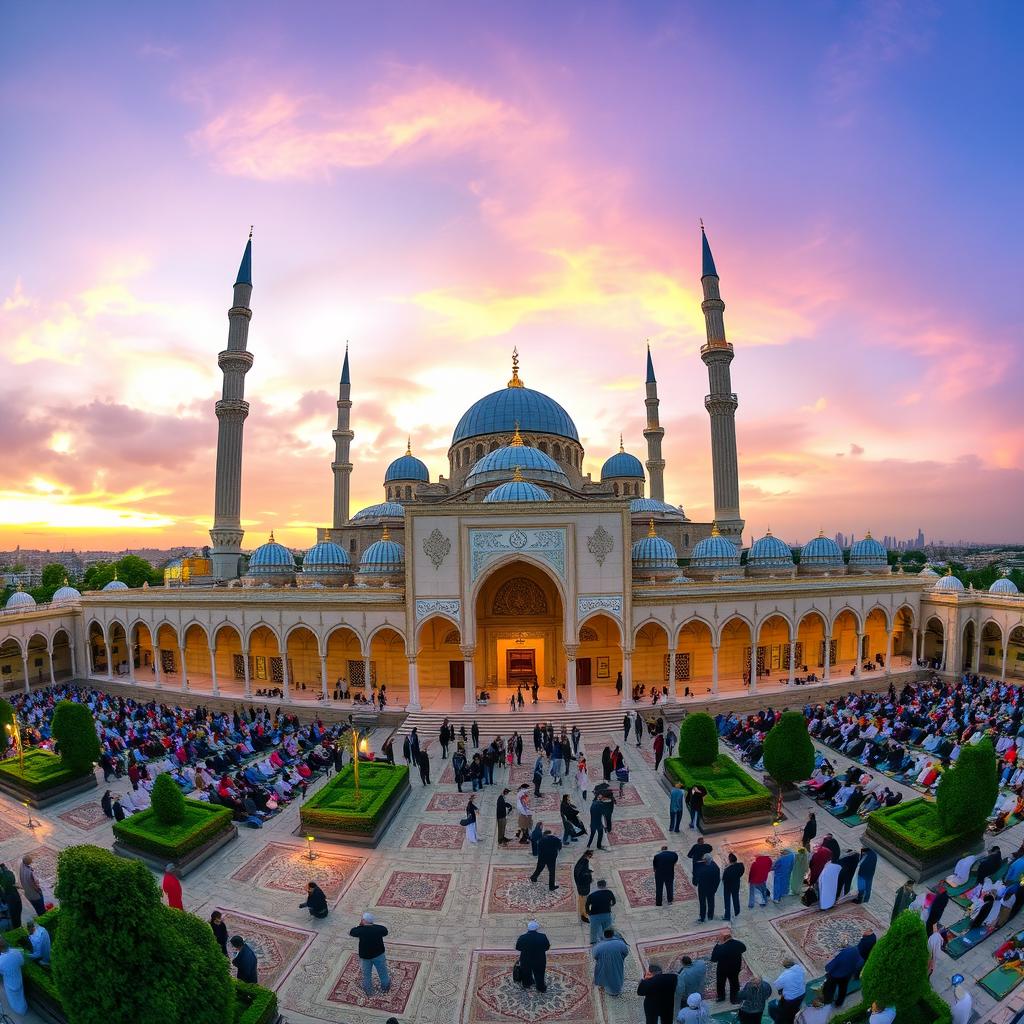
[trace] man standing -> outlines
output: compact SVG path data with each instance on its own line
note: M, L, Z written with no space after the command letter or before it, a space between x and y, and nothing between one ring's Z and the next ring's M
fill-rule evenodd
M581 921L589 922L586 909L586 900L590 893L593 880L593 874L590 863L595 853L588 848L577 861L573 870L573 877L577 895L577 906Z
M698 864L695 880L697 889L699 905L699 923L714 919L715 897L720 881L721 873L719 868L708 853Z
M358 955L360 959L362 975L362 985L367 998L371 998L373 994L372 973L376 970L382 994L390 990L390 981L383 938L388 935L388 929L382 925L376 924L372 913L364 912L361 917L360 924L350 930L349 935L358 939Z
M724 915L725 920L729 921L733 916L738 916L740 912L740 884L746 868L738 860L734 853L729 853L728 858L728 863L722 874L722 885L725 908Z
M766 882L772 868L772 860L766 853L761 852L755 858L751 865L748 878L749 888L748 909L752 909L755 904L755 895L760 896L761 907L767 906L769 892Z
M710 958L717 966L716 979L717 998L720 1003L726 999L726 985L728 984L730 1003L738 1003L739 975L742 968L743 956L747 946L732 936L731 930L727 929L722 932L718 943L713 947Z
M410 734L410 749L413 762L419 765L421 750L417 727L413 727Z
M549 890L553 891L559 888L555 883L557 856L562 847L561 840L549 830L545 830L538 844L537 864L534 872L530 877L531 883L536 883L543 870L547 868L549 875Z
M506 837L506 826L508 813L513 809L513 805L506 799L511 791L507 788L502 791L497 800L496 816L497 828L497 845L504 845L510 841Z
M538 722L534 727L533 732L533 739L535 750L538 754L541 750L542 744L542 735L540 725Z
M606 879L598 879L596 890L590 893L586 900L585 907L590 923L590 941L592 945L596 943L604 933L605 929L612 928L613 924L612 907L616 904L616 897L607 887Z
M439 740L442 752L442 759L447 759L448 755L448 747L450 742L449 721L446 716L441 726L439 733Z
M684 803L684 788L681 783L676 783L670 792L670 822L669 831L679 833Z
M479 740L480 730L477 721L474 719L472 723L470 731L473 746L474 750L479 748Z
M578 758L579 752L579 746L581 738L581 732L576 724L573 724L571 731L571 739L573 756Z
M925 923L926 934L930 934L932 925L935 924L941 924L941 918L949 902L950 897L944 880L938 884L936 893L932 902L928 910L928 914Z
M703 808L704 798L707 796L706 791L702 786L694 785L689 790L687 794L686 803L690 813L690 827L694 829L699 829L699 823Z
M182 899L182 887L180 881L177 877L177 869L173 863L167 863L161 885L169 907L184 910Z
M671 1024L676 983L675 973L663 973L661 966L655 963L651 963L638 985L637 994L644 997L645 1024Z
M847 850L840 858L838 862L840 873L838 879L838 898L849 894L858 868L859 856L858 852L853 850Z
M822 995L826 1002L832 1002L835 1008L840 1008L845 999L850 981L863 965L863 961L856 946L848 946L841 949L826 965L826 975L822 990Z
M632 719L630 714L626 713L624 716L623 721L624 743L628 741L631 730Z
M774 988L779 992L780 1000L769 1005L769 1012L776 1024L792 1024L803 1003L806 991L806 977L804 968L789 957L783 960L784 969L774 982Z
M667 902L671 905L674 899L674 875L675 867L678 861L678 855L675 851L671 851L667 845L663 845L660 852L653 857L653 866L656 895L655 906L662 906L663 892L667 897Z
M667 729L665 735L665 745L668 757L672 758L677 741L676 734L671 725Z
M19 872L19 880L25 897L34 909L37 915L45 913L45 903L41 886L36 877L32 868L33 859L31 855L25 854Z
M877 852L863 845L860 849L860 857L857 869L857 888L858 894L855 900L856 903L867 903L870 899L874 874L877 866ZM944 885L940 882L940 888L944 890Z
M653 743L653 749L655 756L655 772L659 769L664 753L664 736L660 733L655 736Z
M801 844L805 849L811 849L811 844L817 833L817 825L815 812L811 812L805 825L803 830Z
M255 952L244 941L241 936L236 935L231 938L230 943L235 952L232 962L236 969L238 980L252 984L258 984L258 962Z
M523 749L523 740L521 735L517 733L516 735L515 750L516 762L517 766L521 766L521 762Z
M550 943L546 936L540 931L538 921L532 920L528 923L527 932L518 937L515 948L520 954L519 960L521 983L525 989L535 984L537 991L542 993L546 991L545 975L546 967L546 953L550 947Z
M430 784L430 763L428 751L424 749L419 751L418 756L418 762L421 780L424 786Z
M691 994L703 994L705 988L707 967L706 961L700 958L695 961L689 956L685 955L680 958L680 966L677 973L676 994L674 1008L678 1013L678 1007L686 1002Z
M595 962L594 975L594 983L596 987L612 996L617 996L621 994L624 982L624 961L630 951L626 942L610 928L604 931L604 938L593 946L592 955Z
M699 838L696 843L692 845L686 856L692 861L691 881L695 884L697 879L697 866L704 857L712 852L712 846L706 842L703 838Z
M590 832L587 847L589 849L596 836L597 842L597 849L604 849L602 842L605 831L604 824L605 820L604 809L602 802L599 796L596 795L590 806Z

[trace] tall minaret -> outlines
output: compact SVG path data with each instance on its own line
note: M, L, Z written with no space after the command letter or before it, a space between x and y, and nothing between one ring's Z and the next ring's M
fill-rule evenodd
M702 308L706 321L707 343L701 348L701 358L708 368L710 391L704 401L710 416L715 514L718 530L739 546L742 542L743 521L740 517L737 450L735 428L735 413L738 403L736 394L731 391L730 365L734 357L733 345L726 340L723 315L725 305L720 296L718 275L702 222L702 286L704 298Z
M335 461L331 464L334 477L333 528L340 529L349 522L350 496L350 479L353 467L350 461L350 451L349 447L354 435L350 427L350 412L352 405L350 398L350 378L348 348L347 344L341 373L339 397L337 404L338 414L337 429L332 432L336 447Z
M252 314L249 304L252 290L251 271L251 245L252 233L251 229L233 289L233 305L228 312L229 332L227 349L219 353L218 363L223 372L222 399L216 403L216 414L219 422L216 469L214 522L211 530L213 574L216 579L231 579L240 576L241 543L244 535L240 520L243 425L249 411L249 405L244 399L244 379L253 362L253 355L247 351L248 327Z
M648 449L648 457L646 463L649 481L649 498L664 502L664 472L665 462L662 456L661 446L664 431L659 422L659 400L657 394L657 385L649 343L647 351L646 394L645 404L647 412L647 425L643 433L647 441Z

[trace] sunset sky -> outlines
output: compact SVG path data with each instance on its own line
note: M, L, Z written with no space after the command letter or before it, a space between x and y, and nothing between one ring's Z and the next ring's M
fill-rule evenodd
M698 223L704 218L720 275L738 406L741 505L749 536L767 529L794 542L824 531L1024 541L1024 149L1020 3L649 3L6 4L0 26L0 117L3 130L0 223L0 547L114 547L208 543L220 374L232 286L250 223L255 225L243 502L247 549L267 535L304 547L330 519L335 398L346 338L353 379L353 510L382 499L384 468L411 443L437 479L459 416L475 399L506 384L515 345L525 383L556 398L575 420L593 477L624 434L626 449L644 459L644 352L649 338L659 381L668 498L700 522L712 518Z

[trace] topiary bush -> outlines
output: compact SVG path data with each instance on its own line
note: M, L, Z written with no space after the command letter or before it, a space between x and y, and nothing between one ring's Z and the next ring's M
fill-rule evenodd
M55 707L50 728L56 744L56 750L65 766L76 774L88 774L94 770L94 765L100 757L100 746L92 713L84 704L70 701L59 701Z
M928 971L928 951L924 924L920 916L912 911L905 911L898 916L875 946L863 969L861 978L864 1001L869 1005L875 1000L883 1007L896 1006L896 1020L902 1020L930 990Z
M177 784L168 774L160 774L155 780L151 793L151 807L158 822L163 825L173 825L181 823L185 816L185 801L183 793Z
M985 738L975 745L964 745L954 766L941 776L936 794L936 804L940 822L948 833L979 832L984 829L987 818L992 812L999 788L998 771L995 752L990 740Z
M191 915L163 906L153 874L140 862L118 857L97 847L79 846L67 848L59 854L56 893L61 908L52 961L53 978L69 1024L109 1024L113 1021L187 1021L191 1024L224 1024L232 1019L234 996L227 960L222 954L208 925Z
M678 757L686 766L707 766L713 764L718 754L718 734L714 719L708 714L699 712L687 716L680 726L678 746Z
M769 775L781 786L802 781L810 777L814 769L815 753L807 729L806 719L802 713L795 711L786 711L766 736L763 748L763 758L764 766Z
M15 720L15 716L13 708L6 700L0 699L0 734L4 734L6 743L6 731L5 726L10 725L13 727Z

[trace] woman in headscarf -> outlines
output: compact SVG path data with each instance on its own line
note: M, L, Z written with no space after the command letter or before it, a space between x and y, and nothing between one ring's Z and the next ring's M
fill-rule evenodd
M802 895L804 880L807 874L808 868L808 849L804 846L800 846L795 854L793 868L791 874L791 894L798 897Z
M772 867L773 875L773 886L772 897L774 903L779 903L784 897L790 893L791 879L796 857L790 848L783 848L773 863Z

